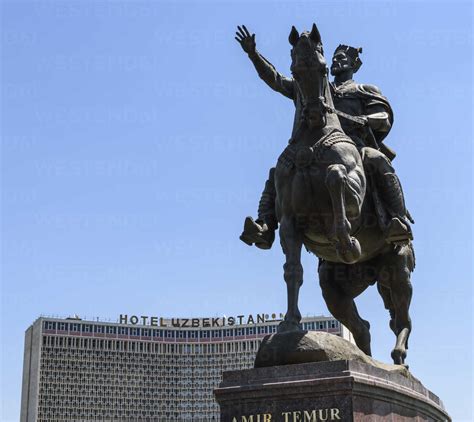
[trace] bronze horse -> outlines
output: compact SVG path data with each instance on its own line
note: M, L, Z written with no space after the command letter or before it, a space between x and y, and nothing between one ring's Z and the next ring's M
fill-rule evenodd
M279 327L279 332L301 330L301 316L298 306L298 294L303 281L303 270L301 262L301 253L303 245L320 259L319 268L320 284L325 301L332 315L350 330L358 347L367 354L371 356L369 324L359 316L354 299L369 286L376 283L385 305L391 315L390 327L396 336L396 343L391 355L395 364L404 364L411 326L409 309L412 293L410 278L415 262L412 244L396 245L386 242L384 232L378 223L379 217L372 187L371 178L367 176L362 164L361 153L351 139L343 133L338 117L331 112L333 105L329 87L326 62L323 55L321 38L317 26L313 25L312 30L301 34L293 27L289 37L292 61L291 69L303 106L303 119L299 129L294 135L289 145L279 157L275 173L277 217L280 223L280 240L286 259L284 266L284 278L287 285L288 307L285 317Z

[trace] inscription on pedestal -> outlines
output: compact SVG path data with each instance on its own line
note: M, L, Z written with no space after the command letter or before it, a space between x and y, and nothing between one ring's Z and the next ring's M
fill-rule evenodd
M328 409L299 410L283 412L277 416L272 413L267 413L243 416L236 416L232 418L232 422L275 422L281 420L285 422L311 422L328 421L341 420L340 413L340 409L336 408L332 408Z

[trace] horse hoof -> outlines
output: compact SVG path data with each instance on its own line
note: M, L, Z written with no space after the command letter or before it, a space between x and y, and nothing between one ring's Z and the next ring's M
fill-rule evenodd
M278 333L288 332L301 331L303 326L299 323L290 321L283 321L279 324L278 329Z
M394 362L394 364L399 365L404 365L405 357L406 359L407 354L405 349L399 349L397 348L392 351L391 356Z
M350 242L347 246L340 243L342 242L337 242L336 247L337 252L338 256L343 263L347 264L351 264L355 263L360 259L361 253L361 247L359 241L355 238L351 236Z

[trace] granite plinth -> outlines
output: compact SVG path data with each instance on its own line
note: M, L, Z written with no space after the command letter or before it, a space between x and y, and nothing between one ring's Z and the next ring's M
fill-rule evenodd
M395 422L422 421L451 421L439 398L428 390L415 378L409 374L405 375L373 366L364 362L348 360L308 363L258 368L247 370L224 372L222 383L214 392L221 409L221 422L281 422L358 421L391 421Z

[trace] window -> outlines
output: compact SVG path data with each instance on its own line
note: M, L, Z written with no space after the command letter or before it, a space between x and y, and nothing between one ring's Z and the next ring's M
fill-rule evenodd
M100 334L104 333L104 326L99 325L95 325L94 328L94 332L97 333L102 333Z
M47 330L52 330L56 329L56 323L51 321L45 321L44 324L44 328Z
M128 327L119 327L119 334L122 335L128 335Z

